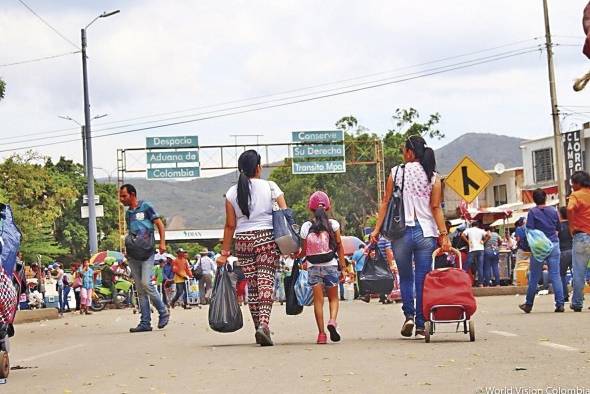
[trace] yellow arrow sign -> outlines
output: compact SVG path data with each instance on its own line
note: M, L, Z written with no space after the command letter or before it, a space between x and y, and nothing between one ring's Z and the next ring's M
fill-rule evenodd
M477 163L467 156L465 156L455 167L447 177L445 180L445 184L452 188L457 194L463 198L466 202L471 203L488 185L493 178L483 170Z

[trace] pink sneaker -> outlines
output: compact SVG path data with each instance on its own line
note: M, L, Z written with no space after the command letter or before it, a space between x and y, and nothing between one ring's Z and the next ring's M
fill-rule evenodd
M341 339L340 335L337 330L337 322L334 320L330 319L327 325L327 328L330 333L330 340L333 342L339 342Z
M327 335L324 333L319 333L317 339L317 344L327 344Z

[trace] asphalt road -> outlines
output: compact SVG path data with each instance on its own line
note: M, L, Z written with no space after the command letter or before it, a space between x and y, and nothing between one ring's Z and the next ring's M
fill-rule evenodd
M316 333L312 308L307 308L300 316L286 316L283 308L276 303L271 322L275 347L261 348L255 345L249 314L244 307L245 328L234 334L220 334L209 330L207 322L207 309L173 310L171 323L167 328L149 333L130 334L127 329L137 323L137 317L128 310L108 310L89 316L67 314L63 319L18 325L12 342L11 363L13 368L6 384L0 386L0 393L216 393L227 392L250 393L397 393L487 393L486 388L512 388L514 394L518 388L553 393L545 388L584 388L590 394L590 311L554 313L551 296L538 297L533 313L526 315L516 308L523 296L499 296L478 298L478 311L474 317L478 338L471 344L467 335L437 332L430 343L400 338L399 330L403 320L400 305L365 304L361 302L344 302L341 307L340 324L343 341L337 344L315 345ZM444 330L452 331L455 326L445 325Z

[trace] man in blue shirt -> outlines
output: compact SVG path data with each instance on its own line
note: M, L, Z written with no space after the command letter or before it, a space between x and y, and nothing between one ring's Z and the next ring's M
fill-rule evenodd
M131 333L150 331L152 330L151 324L150 301L159 312L158 328L163 329L168 323L170 315L160 295L151 280L154 263L154 253L144 261L128 255L129 265L137 289L140 312L140 322L138 326L130 329ZM131 236L151 240L151 250L154 251L154 225L158 230L160 238L159 247L160 253L164 253L166 249L164 226L159 216L151 204L137 199L137 191L133 185L127 184L121 186L119 193L120 202L127 207L126 216L127 227Z
M352 259L355 264L355 269L357 273L362 271L365 262L364 245L360 244L358 250L353 253L352 258Z

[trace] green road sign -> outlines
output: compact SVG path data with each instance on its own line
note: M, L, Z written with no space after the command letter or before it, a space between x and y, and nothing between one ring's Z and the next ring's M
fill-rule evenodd
M344 135L342 130L333 130L329 131L298 131L292 132L292 142L311 143L319 143L342 142L344 139Z
M177 168L151 168L147 169L147 179L160 179L183 178L193 178L200 177L200 167L179 167Z
M172 163L187 163L192 162L194 163L199 162L199 152L191 150L192 151L147 151L147 164Z
M198 136L175 136L173 137L146 137L146 149L161 148L198 148Z
M336 157L340 158L344 157L345 153L344 144L337 145L333 145L319 144L317 145L303 145L293 146L293 158L327 158Z
M319 161L297 162L292 162L292 174L310 174L333 173L342 173L346 172L346 165L344 160L339 161Z

